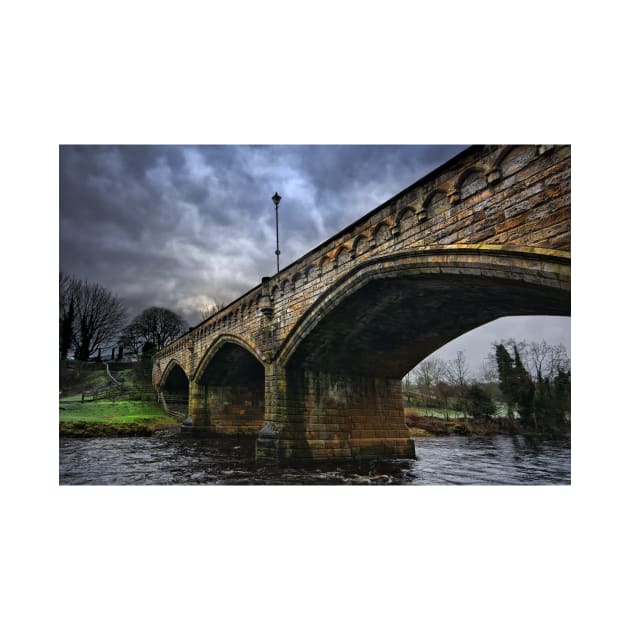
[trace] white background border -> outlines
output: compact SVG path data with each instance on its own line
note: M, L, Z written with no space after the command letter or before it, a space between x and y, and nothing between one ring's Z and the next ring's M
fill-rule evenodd
M241 628L402 627L413 624L433 628L621 627L627 618L615 567L626 572L628 559L624 448L627 444L623 405L607 408L609 388L624 395L622 372L596 349L611 347L622 353L623 309L613 303L622 290L615 276L626 268L620 256L627 175L615 152L627 148L626 96L620 91L627 48L614 2L599 2L597 15L574 4L535 1L525 4L444 2L439 4L391 2L247 3L218 4L195 2L24 3L1 10L4 91L5 292L18 307L8 319L4 369L7 405L3 481L6 491L3 541L6 627L123 628ZM58 486L55 360L55 293L58 253L58 144L72 143L333 143L572 143L574 289L572 361L574 378L572 487L545 488L71 488Z

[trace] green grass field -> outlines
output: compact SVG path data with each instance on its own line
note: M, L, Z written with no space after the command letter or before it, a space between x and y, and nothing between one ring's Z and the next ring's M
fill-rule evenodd
M141 401L100 401L83 403L63 401L59 406L59 434L63 436L82 437L108 437L132 435L151 435L156 431L178 426L180 422L164 413L162 409L154 403Z
M111 424L126 423L135 423L148 420L156 422L161 421L165 423L174 424L174 420L169 416L156 404L144 401L98 401L81 403L79 395L79 402L66 400L62 401L59 406L59 422L102 422Z

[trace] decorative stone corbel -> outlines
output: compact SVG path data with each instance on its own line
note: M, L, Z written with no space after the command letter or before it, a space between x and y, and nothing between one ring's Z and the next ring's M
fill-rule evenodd
M460 199L460 195L459 191L455 189L448 194L449 202L450 200L451 205L458 203Z
M271 319L273 315L273 307L270 295L269 289L270 277L262 277L262 286L260 304L259 308L262 313L267 319Z

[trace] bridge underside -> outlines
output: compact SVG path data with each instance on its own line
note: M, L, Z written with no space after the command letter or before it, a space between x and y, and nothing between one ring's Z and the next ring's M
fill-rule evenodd
M461 265L451 271L406 264L375 267L342 282L298 328L293 345L278 362L276 375L281 402L267 416L276 420L277 433L273 443L279 459L288 461L338 458L415 457L414 447L404 420L401 378L424 358L459 335L501 317L520 315L570 315L569 269L561 264L551 268L530 260L515 271L501 266L510 262L501 260L493 270L483 267L483 276L478 265ZM262 456L266 456L270 442L268 434L260 443Z
M301 344L292 357L290 364L313 370L400 379L421 360L459 335L503 316L526 315L568 315L570 307L569 295L551 287L529 285L512 280L460 275L439 274L433 277L384 278L371 281L346 299L320 323Z

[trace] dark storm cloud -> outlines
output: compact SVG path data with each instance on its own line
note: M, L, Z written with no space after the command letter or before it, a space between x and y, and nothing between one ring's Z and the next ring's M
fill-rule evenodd
M275 273L275 214L271 196L277 191L283 197L280 206L281 268L285 266L463 150L464 146L289 145L285 146L64 146L60 148L60 267L64 272L99 283L124 299L131 316L152 305L164 306L182 314L192 325L199 321L199 310L213 301L228 303L259 283L262 276ZM498 323L492 340L520 334Z
M200 306L214 299L227 303L259 282L262 275L274 273L275 217L270 196L277 190L284 197L280 205L281 265L285 266L462 149L461 147L367 146L289 146L65 146L60 148L60 265L64 271L99 282L121 296L135 312L156 303L181 311L192 323Z

